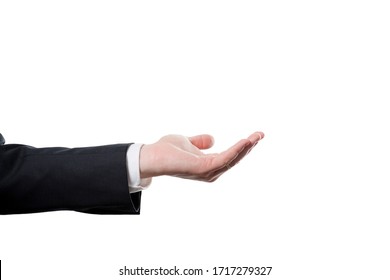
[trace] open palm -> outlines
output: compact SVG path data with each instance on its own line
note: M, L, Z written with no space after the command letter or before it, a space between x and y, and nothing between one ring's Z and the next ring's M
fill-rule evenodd
M166 175L176 176L182 178L212 182L229 169L238 163L242 158L246 156L249 152L265 135L261 132L255 132L247 138L241 140L225 151L220 153L206 154L201 151L213 146L214 141L212 135L200 135L192 137L187 137L180 135L168 135L161 138L160 140L153 144L143 146L140 157L140 167L141 177L144 178Z

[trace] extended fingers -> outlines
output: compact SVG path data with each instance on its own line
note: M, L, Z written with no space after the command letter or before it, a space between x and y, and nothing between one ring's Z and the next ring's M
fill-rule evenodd
M220 176L241 161L257 144L264 136L264 133L260 132L256 132L251 135L246 139L239 142L228 150L221 154L223 157L218 158L218 168L214 169L214 171L209 174L209 181L212 182L219 178Z
M211 169L212 170L217 170L224 167L225 166L234 160L246 147L251 145L251 142L247 139L242 139L234 145L227 150L214 157L213 162Z
M227 167L230 168L237 164L237 163L241 161L241 159L245 157L257 144L264 136L264 133L260 132L255 132L257 133L253 133L250 137L249 135L248 140L250 140L250 144L245 147L230 163L228 163Z

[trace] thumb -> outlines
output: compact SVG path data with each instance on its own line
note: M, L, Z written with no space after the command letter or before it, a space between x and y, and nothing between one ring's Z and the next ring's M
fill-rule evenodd
M191 143L195 146L200 149L207 149L212 147L214 143L214 139L211 135L205 134L201 135L199 135L191 137L188 138Z

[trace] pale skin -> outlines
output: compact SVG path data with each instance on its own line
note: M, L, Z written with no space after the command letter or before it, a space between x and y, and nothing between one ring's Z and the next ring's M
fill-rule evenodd
M245 139L239 141L228 149L220 153L211 153L207 154L202 151L212 147L214 143L213 137L207 134L190 137L186 137L181 135L168 135L163 137L155 143L143 146L140 153L140 172L141 178L149 178L164 175L168 175L188 179L210 182L214 181L244 158L264 136L264 132L255 132Z

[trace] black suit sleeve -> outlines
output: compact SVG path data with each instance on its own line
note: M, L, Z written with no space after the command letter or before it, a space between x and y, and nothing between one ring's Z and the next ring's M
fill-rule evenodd
M126 161L126 154L129 144L119 144L96 147L78 148L71 149L67 148L38 148L22 145L0 145L0 214L30 213L60 210L73 210L87 213L100 214L139 214L140 208L141 192L129 194Z

